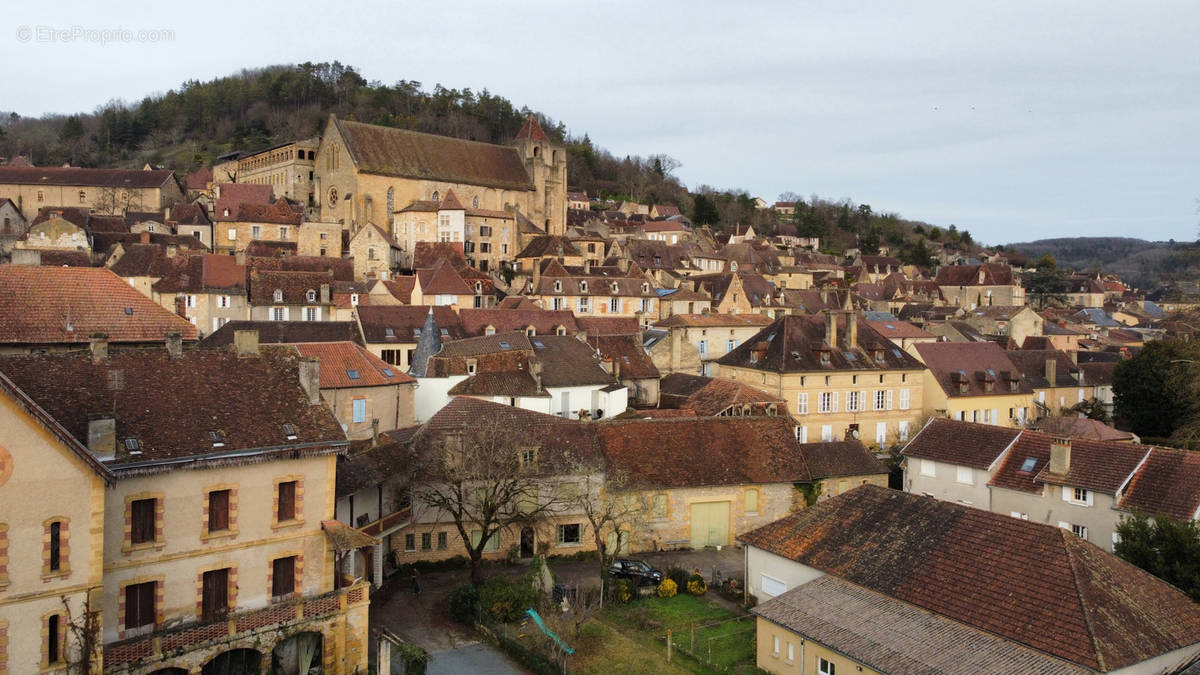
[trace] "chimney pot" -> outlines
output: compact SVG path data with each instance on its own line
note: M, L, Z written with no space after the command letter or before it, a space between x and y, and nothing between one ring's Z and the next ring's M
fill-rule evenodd
M833 349L837 349L837 313L831 310L826 310L826 342Z
M857 336L858 330L857 317L857 313L851 309L846 312L847 320L849 349L853 349L857 347Z
M257 356L259 353L259 332L256 330L234 330L234 344L236 352L239 357L244 356Z

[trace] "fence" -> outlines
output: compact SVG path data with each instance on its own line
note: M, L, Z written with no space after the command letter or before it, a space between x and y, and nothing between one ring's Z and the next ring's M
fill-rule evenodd
M689 628L668 633L662 639L670 642L670 650L679 652L715 670L722 672L734 672L738 665L754 662L755 644L755 624L753 615L746 615L700 625L694 625Z

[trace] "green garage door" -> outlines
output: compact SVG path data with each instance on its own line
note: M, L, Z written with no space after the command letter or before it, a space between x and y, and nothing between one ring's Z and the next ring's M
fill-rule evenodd
M730 501L715 502L693 503L690 508L691 536L691 546L696 549L702 548L706 546L729 545Z

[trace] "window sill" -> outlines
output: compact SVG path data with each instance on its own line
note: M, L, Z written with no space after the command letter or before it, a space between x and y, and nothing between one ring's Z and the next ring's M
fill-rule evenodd
M238 529L231 529L229 530L224 530L216 532L203 533L200 538L202 542L206 542L228 538L235 538L238 534Z
M127 544L122 549L122 554L127 555L143 551L162 549L165 545L165 542L153 541L155 542L146 542L135 544Z
M299 526L304 524L304 519L293 519L287 521L277 522L271 525L272 530L277 530L290 528Z
M557 542L557 548L577 548L582 546L582 542Z
M69 577L71 572L69 568L64 568L54 572L44 573L41 576L43 582L46 583L57 580L63 579Z

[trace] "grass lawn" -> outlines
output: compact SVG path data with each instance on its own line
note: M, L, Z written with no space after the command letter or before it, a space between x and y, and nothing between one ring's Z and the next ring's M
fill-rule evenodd
M617 672L636 673L649 672L710 673L715 671L678 654L672 664L666 664L664 635L671 629L676 649L688 650L701 661L708 661L711 646L711 663L721 668L754 663L753 624L752 620L732 621L738 615L715 603L686 594L667 599L652 597L637 600L627 605L609 607L580 629L578 650L572 664L572 670L583 673Z

